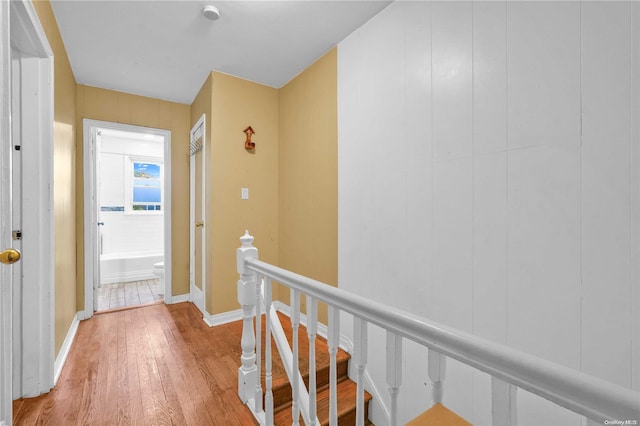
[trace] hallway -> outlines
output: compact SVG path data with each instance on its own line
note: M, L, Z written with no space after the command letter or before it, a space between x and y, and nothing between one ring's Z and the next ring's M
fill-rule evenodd
M13 405L15 425L31 425L35 424L62 425L82 424L101 425L135 424L244 425L257 424L237 395L237 371L240 355L241 321L210 328L202 320L197 308L191 302L171 305L159 304L98 315L80 323L76 338L56 387L48 394L35 398L15 400Z

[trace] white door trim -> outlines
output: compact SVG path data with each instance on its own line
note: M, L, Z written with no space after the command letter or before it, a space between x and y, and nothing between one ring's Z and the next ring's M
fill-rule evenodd
M3 29L9 28L8 39L6 30L1 35L0 49L2 53L2 133L4 148L12 150L15 145L21 145L22 173L29 179L22 179L22 221L23 277L20 290L24 296L16 308L20 311L13 316L14 303L3 298L1 325L4 334L8 330L15 334L22 345L18 353L21 363L15 363L21 369L16 376L20 382L16 388L11 385L12 379L5 376L7 365L13 370L12 356L5 353L14 349L12 335L2 337L2 377L0 401L0 419L10 423L11 405L7 411L6 400L18 396L35 396L50 390L53 385L54 373L54 303L55 299L54 274L53 165L53 54L34 8L30 1L14 1L0 8ZM11 94L11 74L12 47L18 54L21 94L16 110L7 110L17 93ZM5 133L9 130L8 111L20 122L20 140L13 141ZM11 221L3 221L2 239L11 238ZM7 181L3 176L2 188L11 188L11 180ZM7 285L5 277L6 268L2 268L3 288ZM7 396L6 385L17 390L18 395L10 390ZM28 363L30 369L27 373L21 366ZM3 210L8 195L3 193ZM2 165L4 175L6 168L5 158ZM6 315L10 315L15 321L7 320Z
M196 263L195 254L195 233L196 229L195 218L195 183L196 155L194 153L190 155L190 256L190 299L198 308L202 313L206 321L208 317L206 309L206 261L206 231L207 223L204 224L201 249L202 259L202 276L201 291L195 284L196 273L195 268ZM195 133L200 127L202 130L201 152L202 165L201 163L202 173L201 193L202 209L201 216L204 221L205 215L205 186L206 180L205 176L206 134L206 117L204 113L190 130L190 146L193 146Z
M18 352L22 355L19 387L14 386L14 397L33 397L49 391L54 386L54 330L55 321L54 310L55 292L54 279L55 275L54 262L55 251L54 240L53 194L53 54L31 1L11 2L12 12L10 25L12 40L17 40L13 44L20 52L21 83L20 111L14 111L20 118L21 141L14 141L14 145L20 142L22 161L22 233L23 265L21 313L18 317L20 324L14 324L13 330L21 335L22 349Z
M0 208L2 212L12 211L11 196L11 155L12 151L10 119L11 105L11 52L9 22L9 3L0 1L0 145ZM0 424L6 423L10 424L12 419L12 268L0 265ZM0 222L0 249L11 247L12 241L11 237L12 225L4 216Z
M165 283L164 300L166 304L173 303L172 288L172 266L171 245L172 241L171 228L171 132L166 130L88 119L83 119L83 155L84 177L84 250L85 254L84 267L84 287L85 291L84 306L82 313L82 319L93 317L94 307L94 283L97 278L99 255L97 249L97 203L90 200L95 200L96 188L96 158L95 141L92 137L93 129L100 128L159 135L164 137L164 203L165 207L164 216L164 267Z

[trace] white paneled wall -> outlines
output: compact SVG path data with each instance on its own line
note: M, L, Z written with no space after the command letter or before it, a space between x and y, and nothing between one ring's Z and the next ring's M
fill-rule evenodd
M583 6L583 43L591 47L583 52L583 123L581 180L583 189L581 200L582 222L582 295L583 325L588 331L582 338L583 370L597 374L605 374L624 386L631 387L631 376L628 371L631 360L631 340L618 338L610 329L628 330L631 323L630 274L630 262L638 263L639 259L630 259L629 252L631 240L630 225L631 163L630 159L631 117L631 76L628 71L631 64L631 39L629 31L631 16L628 3L603 4L586 2ZM615 359L616 363L604 363L597 355L602 353L601 347L606 347L610 359ZM640 84L640 79L636 73L635 84ZM607 84L601 84L603 78L607 79ZM611 285L613 282L627 285ZM618 363L628 367L621 369ZM638 143L637 134L634 143Z
M395 2L341 43L338 48L339 170L339 286L433 319L629 387L640 388L640 267L640 147L640 5L631 2L429 2ZM488 378L450 362L444 403L475 424L489 424ZM428 382L419 349L406 344L403 394L409 401L403 408L401 420L408 420L428 407ZM580 419L536 397L519 393L520 424L580 424ZM384 390L384 359L373 351L369 371L380 390ZM371 345L385 346L372 332Z
M631 170L631 230L630 234L631 242L631 274L631 290L629 294L631 306L632 340L631 356L632 364L632 387L640 390L640 366L637 361L640 357L640 287L633 284L640 282L640 236L640 196L640 142L640 118L640 82L634 77L631 84L632 97L631 102L631 138L632 144L630 152ZM632 42L631 64L632 76L637 76L640 72L640 29L640 3L634 1L631 12L632 26L631 38Z

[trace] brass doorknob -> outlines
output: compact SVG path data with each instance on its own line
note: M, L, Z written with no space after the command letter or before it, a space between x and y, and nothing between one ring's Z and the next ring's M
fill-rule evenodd
M19 250L13 249L7 249L0 252L0 263L7 264L12 264L20 260L21 256L21 252Z
M202 221L197 221L195 224L196 227L202 227L204 226L204 222Z

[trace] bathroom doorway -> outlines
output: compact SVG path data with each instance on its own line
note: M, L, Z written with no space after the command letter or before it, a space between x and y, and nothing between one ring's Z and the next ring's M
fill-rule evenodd
M95 312L106 311L147 304L165 300L170 293L170 276L167 272L170 264L170 225L171 221L170 200L170 132L164 130L85 120L85 275L85 316L90 316Z

